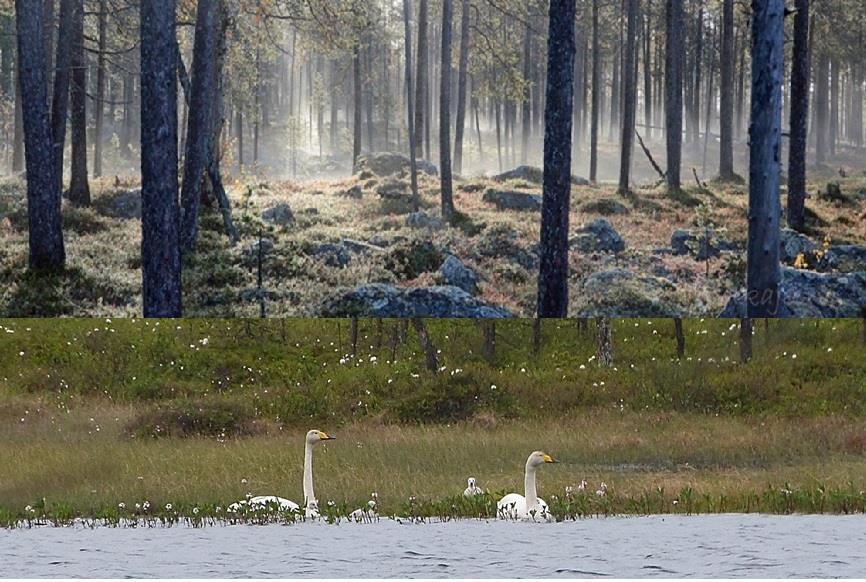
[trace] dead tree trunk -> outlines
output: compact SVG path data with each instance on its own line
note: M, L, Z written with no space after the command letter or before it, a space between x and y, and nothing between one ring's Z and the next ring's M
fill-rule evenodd
M742 318L740 321L740 339L739 343L740 351L740 359L742 363L748 363L752 358L752 340L753 326L751 318Z
M605 317L601 317L597 319L597 342L596 359L600 367L611 367L613 364L613 349L611 323L609 318Z
M412 318L412 323L418 335L420 344L425 354L425 358L426 368L430 371L434 373L438 371L439 365L435 347L430 338L424 322L422 318Z

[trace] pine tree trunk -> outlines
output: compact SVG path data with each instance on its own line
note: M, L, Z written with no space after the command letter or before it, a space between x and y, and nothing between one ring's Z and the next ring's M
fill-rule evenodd
M421 145L424 141L425 131L425 125L427 121L428 65L428 0L420 0L419 5L418 28L418 44L417 48L415 114L414 126L415 130L415 142L421 149L420 154L422 158L429 159L431 155L429 148L425 151Z
M753 43L752 98L750 140L749 221L747 271L747 305L749 317L775 317L779 315L780 303L780 202L779 198L781 127L781 89L784 66L784 0L753 0Z
M441 43L440 120L440 126L439 131L441 203L441 216L446 223L450 221L454 211L450 145L451 109L451 75L452 11L452 0L442 0L443 15L441 37Z
M178 317L182 316L180 243L179 236L180 212L178 201L177 154L177 70L175 23L175 0L151 0L140 3L141 43L141 104L142 244L143 304L145 317Z
M202 179L208 166L208 155L210 151L210 141L213 136L213 107L216 100L216 61L214 57L217 51L219 6L217 1L203 0L198 3L196 22L189 101L189 111L181 197L182 208L181 243L182 252L194 251L196 247Z
M99 0L98 28L99 40L99 53L97 57L97 93L95 103L95 117L93 175L97 178L102 176L103 170L103 150L105 111L106 74L107 18L107 0Z
M54 152L54 158L57 175L57 181L62 191L63 177L63 164L69 101L73 34L72 27L76 0L61 0L60 9L60 23L57 41L56 70L54 78L51 121Z
M458 175L463 173L463 142L466 120L467 83L468 75L468 59L470 36L470 0L462 0L460 51L458 71L457 106L455 132L454 161L454 170Z
M410 155L410 171L413 212L418 212L420 208L420 203L418 191L416 155L417 157L417 140L414 125L415 118L412 67L411 49L412 45L411 25L410 18L412 13L411 0L403 0L405 40L405 66L407 109L407 127Z
M818 63L814 81L815 85L815 122L814 131L816 135L816 163L821 164L826 163L828 157L829 125L829 58L825 52L818 56Z
M538 284L538 317L566 317L568 305L568 249L571 171L571 148L575 41L574 24L576 7L574 0L551 0L549 14L548 54L545 119L543 195L541 235L540 266Z
M34 9L34 0L15 0L16 9L18 68L23 138L25 145L25 160L27 180L28 227L29 245L29 267L35 270L62 270L65 262L65 251L62 231L60 186L55 164L53 142L48 103L47 63L43 33L45 25L43 10Z
M681 188L680 172L682 147L683 85L683 60L684 56L683 31L683 0L666 0L666 17L667 23L666 44L665 79L665 100L667 167L666 175L668 192L672 194L678 192Z
M623 94L623 105L621 129L621 149L620 172L618 192L623 195L628 194L629 188L635 127L637 93L636 82L636 49L637 27L639 15L638 0L626 0L628 8L627 15L627 28L623 76L624 87Z
M72 67L70 93L71 137L71 176L69 192L69 200L78 206L90 206L90 192L88 180L87 161L87 132L86 95L87 66L84 43L84 0L76 0L72 16Z
M810 75L809 32L809 0L796 0L796 11L794 25L794 40L792 58L791 83L791 106L788 174L788 198L787 221L790 228L802 232L805 227L806 171L806 156L809 110Z
M733 96L734 90L734 0L723 0L723 19L722 50L720 66L720 143L719 176L721 180L730 181L736 178L734 169L733 150L733 128L734 106Z
M528 153L530 132L531 132L530 103L531 47L531 27L528 18L525 26L523 44L523 92L521 102L521 164L526 166Z
M363 90L361 76L361 60L360 55L361 47L356 45L353 52L353 93L354 99L353 112L354 116L353 129L353 168L357 168L357 163L361 153L362 129L362 92Z
M589 180L594 184L597 179L598 155L598 138L601 95L603 91L601 76L601 58L599 22L599 6L600 0L593 0L592 9L592 95L590 141L590 161Z

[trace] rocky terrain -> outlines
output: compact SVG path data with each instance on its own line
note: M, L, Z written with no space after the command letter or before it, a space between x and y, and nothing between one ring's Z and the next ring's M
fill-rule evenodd
M185 313L190 316L402 316L500 317L533 315L537 282L541 170L521 166L498 176L457 178L454 199L459 213L452 225L446 226L438 215L438 170L428 162L419 164L420 211L413 213L406 158L397 154L374 154L361 159L354 175L344 179L234 183L229 190L241 242L231 245L216 208L205 208L199 252L185 263ZM639 188L629 197L617 196L609 184L594 186L575 176L572 185L570 316L735 316L742 311L745 261L747 189L743 186L696 185L675 199L656 187ZM140 310L140 192L134 183L118 179L95 182L93 208L64 207L69 269L60 276L26 274L26 217L23 183L12 179L0 183L0 309L1 315L136 315ZM859 316L866 302L866 172L824 170L811 186L809 234L782 232L786 313L802 316Z

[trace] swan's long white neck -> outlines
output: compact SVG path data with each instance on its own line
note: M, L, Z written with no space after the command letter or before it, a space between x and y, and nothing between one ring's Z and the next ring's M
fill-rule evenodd
M536 485L536 467L531 464L528 459L525 469L525 496L527 513L538 508L538 501Z
M304 465L303 482L304 506L308 507L311 503L315 504L316 500L313 488L312 461L312 454L313 444L307 441L305 444Z

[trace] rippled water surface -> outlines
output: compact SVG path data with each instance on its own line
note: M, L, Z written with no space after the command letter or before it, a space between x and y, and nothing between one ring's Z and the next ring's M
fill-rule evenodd
M866 574L866 516L792 516L724 515L716 516L666 516L596 519L556 524L467 521L403 526L387 519L374 524L263 526L217 526L205 528L47 528L0 530L0 575L11 577L525 577L651 576L666 577L854 577Z

